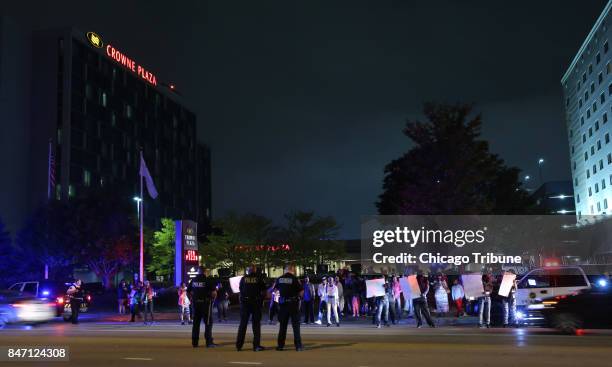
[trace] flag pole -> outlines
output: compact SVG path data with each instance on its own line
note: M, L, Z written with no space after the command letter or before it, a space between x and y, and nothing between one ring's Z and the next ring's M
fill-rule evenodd
M50 137L49 141L48 160L48 177L47 198L47 203L48 205L51 199L51 189L52 161L52 140ZM49 267L47 263L45 263L44 266L44 279L48 281L49 271Z
M144 244L143 229L144 219L143 221L144 215L144 207L143 184L143 175L141 170L139 171L140 177L140 199L139 203L140 207L140 251L139 274L139 280L144 282ZM140 165L142 165L143 158L142 155L142 149L140 152Z

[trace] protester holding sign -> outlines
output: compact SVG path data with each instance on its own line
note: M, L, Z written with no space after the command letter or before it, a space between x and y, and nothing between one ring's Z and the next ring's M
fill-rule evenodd
M503 326L505 328L511 326L517 326L516 313L516 292L517 286L516 275L511 269L510 272L503 275L503 277L499 292L497 293L502 297L503 311L504 311Z

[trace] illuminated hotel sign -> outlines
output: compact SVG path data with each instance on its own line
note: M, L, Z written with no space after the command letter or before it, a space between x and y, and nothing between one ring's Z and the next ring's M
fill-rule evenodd
M136 74L153 86L157 86L157 80L155 75L118 50L112 45L108 44L105 48L107 56L114 60L130 71ZM86 36L91 45L97 48L102 48L104 44L100 36L93 32L88 32Z

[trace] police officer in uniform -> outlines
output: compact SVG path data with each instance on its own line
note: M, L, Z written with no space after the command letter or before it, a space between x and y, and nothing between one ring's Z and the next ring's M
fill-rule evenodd
M254 336L253 343L253 351L264 351L266 349L260 345L261 335L261 329L262 307L264 297L267 287L260 272L258 272L255 265L251 265L247 270L247 275L242 278L239 285L240 293L240 323L237 336L236 344L236 348L239 352L243 346L249 318L252 317L252 328Z
M72 324L78 324L78 319L81 305L84 300L84 292L82 288L82 280L78 279L68 288L67 293L70 299L71 316L71 320Z
M274 285L274 289L279 289L280 295L279 324L278 345L276 349L281 352L284 348L289 319L291 319L294 337L294 344L297 351L303 351L300 332L300 298L303 293L303 288L298 278L294 274L296 268L292 265L286 265L285 274L278 278Z
M205 327L206 348L213 348L219 346L213 342L212 333L212 304L216 296L216 283L208 275L208 270L204 267L200 267L200 271L198 275L189 282L187 292L191 295L193 308L192 344L194 348L198 346L200 330L200 324L203 320Z

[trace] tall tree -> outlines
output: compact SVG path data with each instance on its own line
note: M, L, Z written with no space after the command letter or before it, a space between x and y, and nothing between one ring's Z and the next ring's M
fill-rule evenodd
M339 226L333 217L321 217L315 216L314 212L296 211L285 215L286 227L285 231L287 240L291 247L291 251L288 252L289 260L305 268L327 263L341 258L344 252L344 248L341 242L335 240L339 229Z
M162 226L160 230L153 233L153 241L148 248L151 261L147 266L147 271L152 272L160 276L169 277L174 274L175 262L175 241L176 237L175 228L175 221L168 218L162 218L161 221Z
M426 103L423 111L427 121L408 121L403 133L415 144L409 151L386 166L382 193L377 204L379 213L384 215L427 214L522 214L530 211L533 206L533 202L519 182L519 168L508 167L499 156L490 152L488 143L480 138L482 122L481 114L474 114L472 105L464 104L451 105Z

